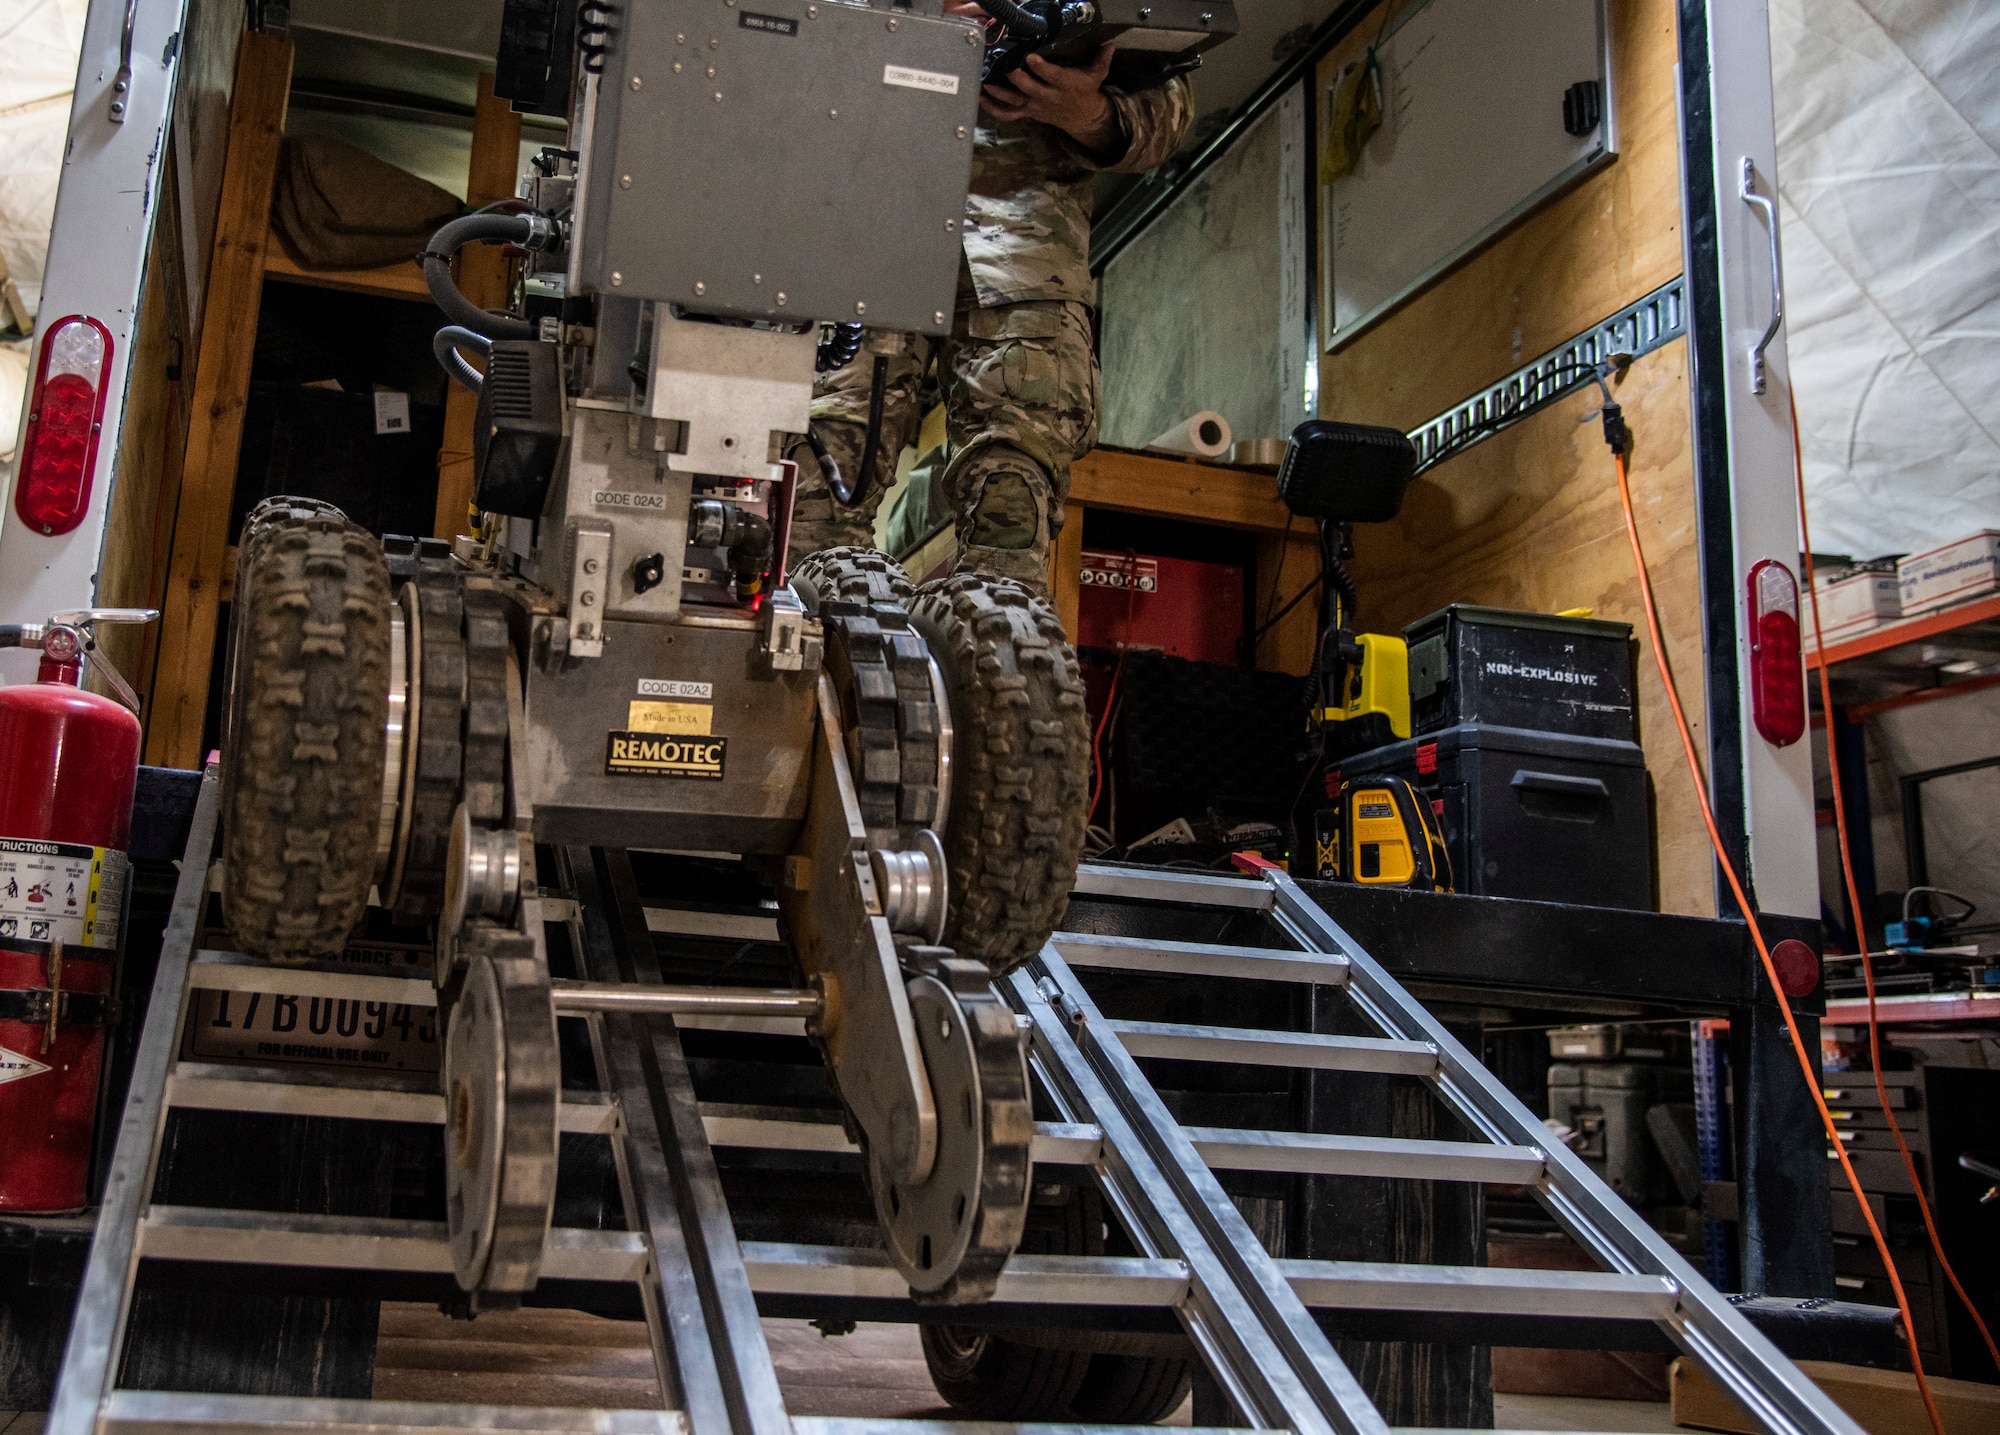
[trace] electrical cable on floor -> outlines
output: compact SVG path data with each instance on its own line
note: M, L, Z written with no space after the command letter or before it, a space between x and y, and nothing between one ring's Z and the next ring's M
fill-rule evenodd
M1607 397L1603 412L1604 435L1613 452L1619 495L1654 657L1676 725L1695 794L1711 844L1751 936L1831 1148L1857 1200L1895 1296L1918 1388L1935 1435L1947 1435L1926 1376L1917 1346L1910 1304L1886 1241L1870 1207L1825 1100L1811 1054L1807 1050L1754 909L1719 832L1690 729L1665 650L1649 574L1641 545L1630 490L1626 453L1631 438L1619 405Z
M1805 580L1812 612L1814 646L1826 733L1838 849L1868 999L1868 1037L1873 1079L1881 1107L1911 1183L1933 1251L1955 1294L1969 1313L1996 1367L2000 1369L2000 1349L1945 1253L1921 1179L1899 1123L1892 1110L1882 1070L1877 990L1854 869L1833 722L1833 706L1813 560L1795 402L1792 410L1796 486Z

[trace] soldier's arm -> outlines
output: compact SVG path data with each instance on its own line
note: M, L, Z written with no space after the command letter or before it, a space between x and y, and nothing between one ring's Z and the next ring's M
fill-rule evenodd
M1152 169L1172 156L1182 143L1193 121L1191 88L1185 76L1176 76L1164 84L1129 93L1108 86L1102 91L1111 104L1119 126L1127 141L1116 161L1108 161L1102 153L1093 156L1079 149L1080 154L1100 167L1116 172L1137 173Z

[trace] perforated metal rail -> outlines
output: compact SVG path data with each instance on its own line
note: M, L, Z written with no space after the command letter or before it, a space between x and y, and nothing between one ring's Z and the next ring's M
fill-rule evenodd
M1126 902L1215 908L1255 917L1278 946L1231 946L1060 933L1002 988L1029 1028L1031 1070L1059 1120L1036 1123L1035 1160L1089 1171L1138 1254L1121 1256L1016 1255L999 1282L996 1305L1170 1311L1244 1425L1311 1435L1385 1435L1389 1428L1325 1336L1313 1311L1473 1314L1653 1322L1774 1433L1859 1435L1858 1428L1586 1168L1280 871L1249 880L1086 867L1078 894ZM842 1153L853 1149L836 1120L697 1100L678 1030L712 1018L590 1011L600 1091L564 1094L560 1129L611 1139L630 1230L552 1229L543 1278L637 1286L668 1410L584 1410L199 1394L118 1388L117 1378L140 1260L384 1273L450 1273L453 1259L443 1223L162 1205L151 1200L168 1112L182 1108L441 1124L444 1106L430 1079L353 1071L267 1068L180 1059L191 992L208 987L426 1005L435 999L427 981L263 964L199 947L217 808L214 770L204 780L75 1318L47 1425L49 1435L120 1431L587 1431L602 1435L883 1435L939 1435L1004 1428L1055 1435L1077 1426L982 1426L971 1422L844 1420L789 1414L759 1322L758 1299L899 1302L906 1289L881 1250L739 1240L721 1189L713 1147ZM1605 1270L1589 1273L1282 1259L1269 1256L1215 1177L1218 1170L1524 1184ZM1181 1126L1139 1063L1153 1058L1390 1073L1426 1082L1478 1140L1437 1141ZM1360 1037L1106 1019L1078 974L1085 970L1337 988L1378 1034ZM622 854L571 853L566 891L543 899L542 919L565 925L593 983L659 986L655 931L776 939L760 918L644 908ZM799 1031L796 1014L737 1019L733 1029Z

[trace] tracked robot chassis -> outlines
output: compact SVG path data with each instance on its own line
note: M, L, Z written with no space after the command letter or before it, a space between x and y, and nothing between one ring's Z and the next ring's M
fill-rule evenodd
M591 662L562 656L547 594L429 541L380 544L328 507L276 499L253 513L240 552L225 779L225 917L243 948L281 962L335 957L364 912L370 887L399 920L432 924L442 1020L448 1214L457 1274L474 1307L507 1305L535 1286L556 1188L557 1013L604 1009L604 992L550 981L536 881L536 841L712 850L727 834L766 868L798 966L799 1000L862 1150L887 1247L918 1300L950 1304L985 1299L1019 1239L1028 1199L1031 1119L1020 1029L991 980L1032 953L1061 913L1080 835L1050 795L1081 796L1082 696L1074 662L1046 605L1013 585L960 575L918 593L883 555L844 549L812 556L780 596L798 663L773 665L769 622L611 626L611 656ZM621 993L623 1009L678 1010L679 988ZM675 779L619 770L637 763L710 765L719 773ZM622 806L593 807L573 781L629 792ZM673 799L685 790L717 795L702 811ZM640 722L704 729L653 736ZM731 814L729 794L763 815Z
M225 917L243 949L282 962L340 953L370 900L435 932L453 1259L473 1307L512 1302L535 1285L555 1189L559 1012L783 1010L806 1017L859 1146L889 1252L919 1301L981 1301L1019 1240L1028 1196L1031 1123L1022 1033L991 982L1040 948L1065 906L1082 840L1088 746L1080 678L1051 609L1015 585L959 575L919 591L880 553L839 549L788 562L796 452L808 443L815 368L864 342L858 323L943 334L953 305L981 54L979 30L922 0L888 20L861 6L808 7L809 24L747 16L715 0L664 0L622 10L573 77L568 149L542 152L523 203L452 220L421 257L433 299L451 321L434 346L446 370L477 393L473 533L454 541L377 540L325 505L276 498L251 514L239 545L224 769ZM545 948L538 845L740 853L773 889L799 981L789 994L552 983ZM451 256L468 243L508 244L519 259L508 312L481 310L454 287Z

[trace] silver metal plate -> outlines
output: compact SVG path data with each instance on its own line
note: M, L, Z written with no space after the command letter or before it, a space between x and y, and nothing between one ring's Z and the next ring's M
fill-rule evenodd
M671 301L695 311L783 321L859 321L888 329L945 332L953 307L983 47L971 23L911 10L789 0L733 5L721 0L665 0L619 8L584 147L575 272L584 290Z

